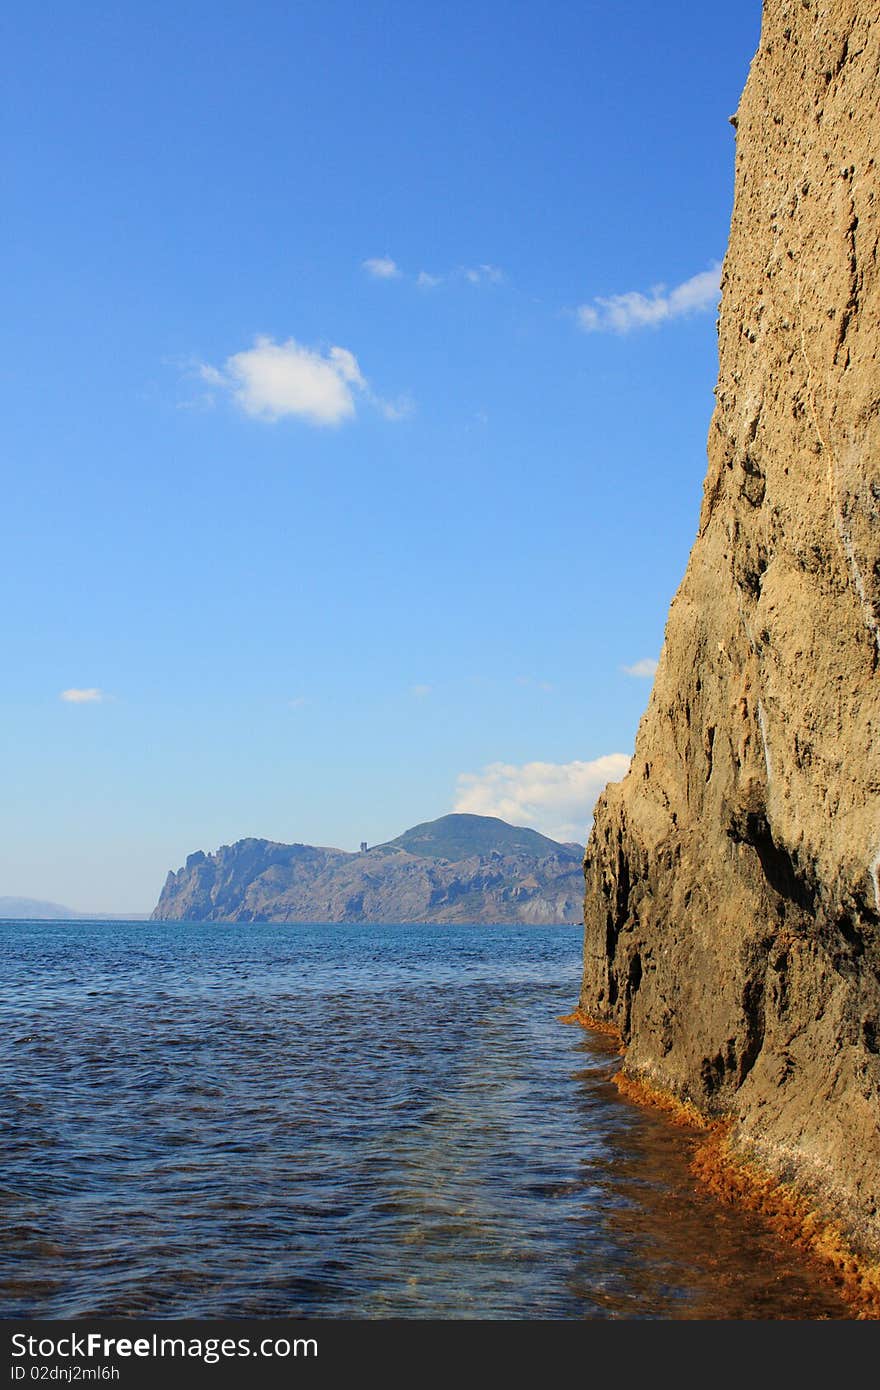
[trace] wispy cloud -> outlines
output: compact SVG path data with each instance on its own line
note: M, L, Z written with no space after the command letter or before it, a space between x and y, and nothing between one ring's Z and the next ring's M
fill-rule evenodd
M416 697L420 698L424 698L428 696L432 693L432 687L427 684L416 684L411 687L411 694Z
M555 839L567 842L584 842L596 799L608 782L623 778L631 760L626 754L612 753L590 761L576 761L566 764L539 762L516 765L497 762L484 767L480 773L463 773L458 778L454 811L497 816L513 824L530 826Z
M415 404L410 396L402 396L394 400L385 400L371 394L371 399L384 417L390 421L399 421L409 417L415 412Z
M347 349L335 345L325 351L304 346L292 338L280 343L265 335L256 339L253 347L229 356L221 368L207 364L199 364L198 375L210 389L226 391L246 415L274 422L286 417L297 417L315 426L335 426L355 416L358 396L367 400L388 419L397 420L412 412L410 401L389 402L374 394L362 373L356 357Z
M100 688L70 688L60 692L59 697L62 701L75 704L98 703L108 698Z
M530 687L535 688L545 693L550 693L555 691L556 687L554 683L544 680L535 679L528 676L518 676L515 683L524 687Z
M654 326L679 318L707 311L717 307L720 290L721 266L715 263L710 269L700 272L669 291L665 285L657 285L646 294L638 291L630 291L608 297L597 297L590 303L579 306L575 313L581 328L589 332L610 332L624 334L636 329Z
M487 284L500 284L505 280L504 272L497 267L490 264L482 264L476 267L463 267L460 272L468 282L474 285Z
M429 272L423 269L413 276L405 271L389 256L366 259L360 265L373 278L386 280L397 279L413 280L420 289L433 289L445 284L465 282L473 286L502 284L506 278L504 272L498 267L486 262L475 266L459 266L441 273Z
M384 280L399 278L402 273L396 263L391 257L384 256L365 259L362 263L362 267L371 277Z
M309 702L307 698L302 696L298 696L288 701L288 707L295 710L301 709L308 705Z
M657 659L647 658L640 659L631 665L624 665L620 668L626 675L636 678L651 678L655 675L658 664Z

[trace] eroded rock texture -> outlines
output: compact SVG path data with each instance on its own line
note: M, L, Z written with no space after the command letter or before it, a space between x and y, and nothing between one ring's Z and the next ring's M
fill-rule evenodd
M626 1068L712 1111L735 1115L737 1143L841 1217L861 1247L880 1253L880 987L880 363L880 190L880 17L875 0L766 0L761 40L737 115L735 200L719 321L720 372L698 537L669 615L664 650L629 775L601 799L586 857L584 1010L620 1025L628 1045Z

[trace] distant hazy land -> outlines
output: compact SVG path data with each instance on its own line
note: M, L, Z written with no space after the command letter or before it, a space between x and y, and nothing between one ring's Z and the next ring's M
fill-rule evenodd
M0 920L126 920L133 921L146 919L149 914L137 913L89 913L51 902L24 897L2 896L0 900Z

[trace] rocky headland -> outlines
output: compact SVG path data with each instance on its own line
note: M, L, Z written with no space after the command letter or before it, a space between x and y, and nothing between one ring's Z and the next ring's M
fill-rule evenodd
M152 918L158 920L254 922L269 921L347 923L520 923L538 925L578 921L582 911L582 846L558 843L530 829L514 827L494 817L454 814L416 826L389 842L356 853L301 844L283 844L261 839L244 839L209 854L199 851L189 856L184 867L169 875Z
M880 368L880 185L880 16L871 0L766 0L760 43L736 117L735 197L719 319L719 374L698 536L668 618L664 649L629 774L601 797L587 850L582 1016L619 1030L626 1049L624 1076L650 1094L676 1097L696 1116L724 1123L728 1159L750 1165L755 1186L773 1180L816 1228L817 1215L863 1258L880 1256Z

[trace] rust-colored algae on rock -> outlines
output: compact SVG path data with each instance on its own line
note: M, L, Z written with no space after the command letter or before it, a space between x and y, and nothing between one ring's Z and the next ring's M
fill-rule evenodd
M814 1208L804 1194L730 1148L730 1126L715 1126L696 1150L692 1163L692 1171L716 1196L757 1212L777 1234L815 1258L837 1285L859 1319L880 1319L880 1264L856 1252L840 1227Z
M677 1096L643 1076L630 1075L622 1066L612 1079L621 1096L632 1103L661 1112L670 1123L700 1136L691 1161L691 1171L705 1188L722 1201L734 1203L757 1213L775 1233L816 1260L818 1273L836 1285L859 1319L880 1319L880 1264L856 1253L840 1227L817 1211L804 1195L731 1147L734 1122L731 1116L708 1116L690 1101ZM618 1043L621 1056L627 1052L618 1027L606 1020L593 1018L579 1005L558 1020L565 1025L576 1025Z
M703 1131L721 1129L723 1122L710 1120L691 1103L680 1099L643 1078L630 1075L622 1068L613 1079L621 1095L636 1103L662 1110L670 1121L677 1126Z
M598 1033L611 1038L621 1043L620 1029L615 1024L593 1018L582 1007L578 1006L568 1014L559 1017L559 1022L568 1025L578 1025L587 1030Z
M856 1252L840 1227L813 1207L806 1196L732 1148L733 1123L730 1118L709 1118L689 1102L680 1099L643 1078L632 1077L622 1068L613 1079L621 1095L631 1102L661 1111L671 1124L692 1130L700 1136L691 1161L691 1171L703 1186L717 1198L757 1213L773 1232L816 1260L817 1273L833 1282L860 1321L880 1319L880 1264Z
M627 777L600 796L585 856L585 928L581 1015L616 1026L628 1053L622 1091L681 1096L710 1123L727 1116L727 1135L708 1129L701 1174L768 1214L840 1273L859 1308L874 1316L880 1251L880 542L880 30L876 0L765 0L761 38L737 114L735 196L719 319L719 373L698 535L668 617L664 648Z

